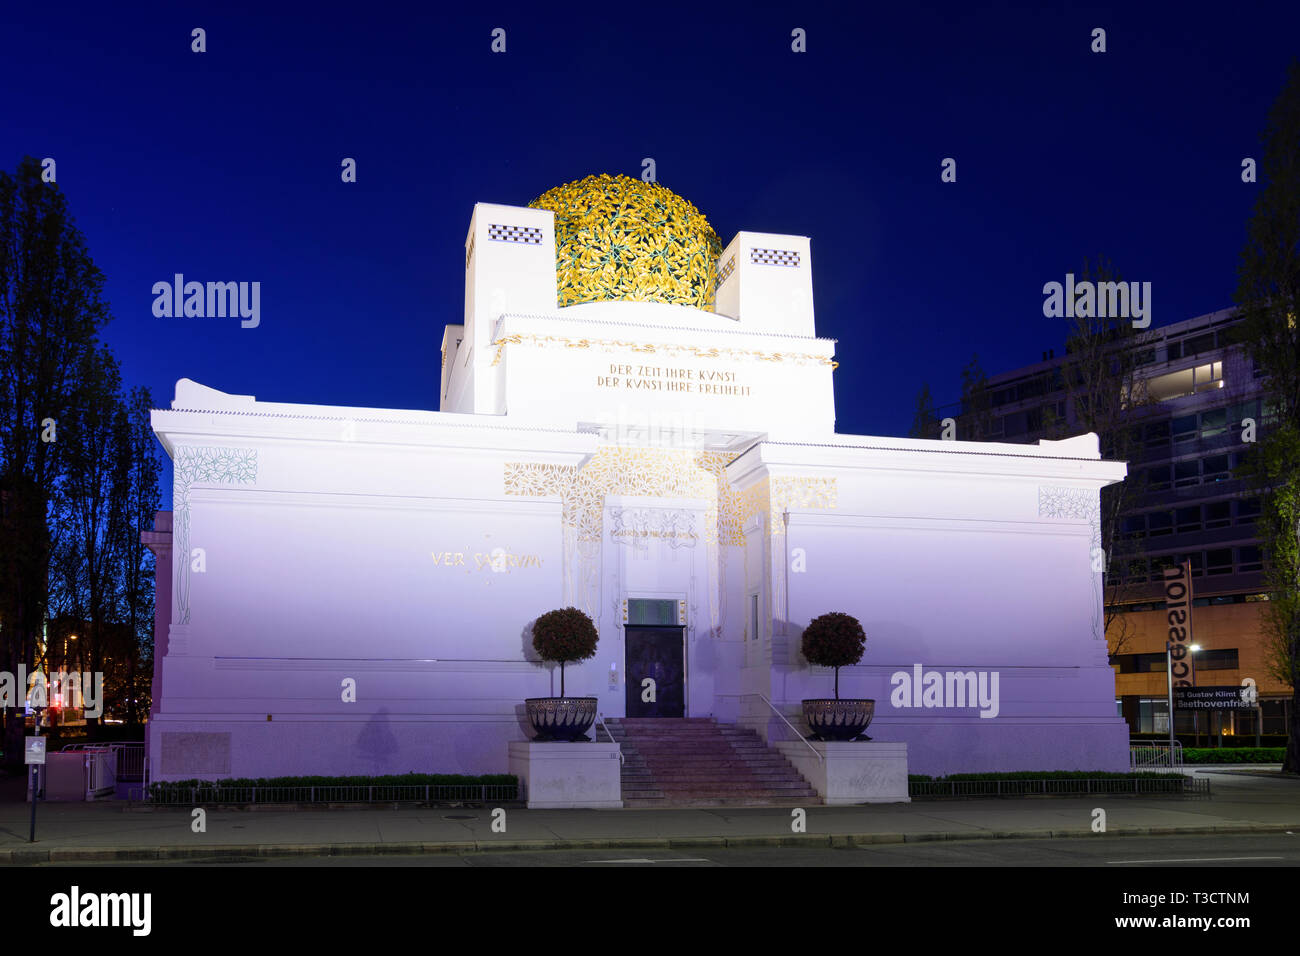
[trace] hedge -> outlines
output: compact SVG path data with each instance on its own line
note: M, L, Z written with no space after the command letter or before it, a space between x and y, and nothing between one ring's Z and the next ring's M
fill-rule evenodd
M214 781L194 779L182 781L154 782L150 791L227 788L316 787L449 786L516 786L519 778L511 774L464 775L408 773L404 775L370 776L316 776L261 778L237 778Z
M1137 777L1166 777L1167 773L1148 771L1125 772L1085 771L1022 771L1017 772L960 773L939 777L924 775L909 775L909 782L972 781L1063 779L1127 779Z
M1285 748L1183 748L1183 759L1185 764L1238 763L1263 764L1282 763L1285 756Z

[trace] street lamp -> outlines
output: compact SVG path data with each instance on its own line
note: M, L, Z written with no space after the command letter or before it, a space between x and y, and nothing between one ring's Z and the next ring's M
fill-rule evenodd
M1196 685L1195 664L1195 654L1202 649L1199 644L1191 644L1188 648L1190 655L1190 672L1191 685L1194 689ZM1196 746L1199 746L1199 711L1194 708L1193 711L1194 727L1194 731Z
M1167 705L1167 718L1169 737L1169 758L1171 769L1173 766L1175 743L1175 734L1174 719L1175 715L1174 702L1172 668L1172 653L1173 642L1166 640L1168 694Z

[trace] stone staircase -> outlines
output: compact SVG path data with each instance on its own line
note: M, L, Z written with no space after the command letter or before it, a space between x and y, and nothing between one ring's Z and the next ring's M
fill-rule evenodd
M778 751L769 748L755 732L735 725L720 724L711 718L607 718L605 722L624 755L621 778L624 807L819 805L821 798Z

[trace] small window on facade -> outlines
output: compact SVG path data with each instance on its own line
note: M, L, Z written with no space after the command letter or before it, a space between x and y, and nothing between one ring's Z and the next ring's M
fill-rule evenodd
M1206 575L1220 575L1232 573L1232 549L1226 548L1206 551Z
M1144 431L1144 442L1149 447L1158 447L1168 443L1171 435L1171 428L1169 420L1146 425Z
M1174 487L1183 487L1198 484L1200 477L1199 461L1194 459L1189 461L1175 462L1174 467Z
M1174 442L1180 442L1194 440L1197 436L1197 416L1192 415L1173 419L1171 426Z
M670 599L628 599L628 626L673 626L678 624L676 602Z
M1231 406L1229 417L1229 426L1238 425L1247 418L1254 419L1257 423L1259 418L1258 401L1252 400Z
M1228 454L1206 457L1202 462L1202 471L1205 482L1223 481L1231 477L1230 472Z
M1201 416L1201 437L1206 438L1211 438L1225 433L1227 429L1228 410L1224 408L1204 412Z
M1236 502L1237 524L1247 524L1254 523L1260 514L1261 506L1259 498L1246 498Z
M1140 559L1133 559L1127 563L1124 577L1127 582L1134 583L1142 583L1147 581L1148 577L1147 566L1147 561Z
M752 594L751 599L750 628L752 640L757 640L760 628L759 613L759 598L757 594Z
M1149 535L1153 537L1172 533L1172 521L1170 512L1152 512L1147 515L1148 523Z
M1231 502L1216 502L1205 505L1205 525L1207 529L1227 526L1230 522L1230 508Z
M1176 508L1175 517L1177 531L1181 533L1201 530L1202 525L1201 516L1201 510L1199 506Z
M1146 469L1143 473L1143 477L1146 491L1156 491L1165 490L1170 487L1170 468L1167 464Z
M1262 571L1262 560L1261 549L1256 546L1243 546L1238 548L1238 572Z

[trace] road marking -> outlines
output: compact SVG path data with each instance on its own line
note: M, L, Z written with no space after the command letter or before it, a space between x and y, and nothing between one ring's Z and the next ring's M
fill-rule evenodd
M634 859L592 860L583 862L590 864L623 864L627 863L640 864L652 864L662 862L712 862L703 858L678 858L658 860L632 858Z
M1190 862L1220 862L1243 861L1276 860L1286 859L1281 856L1259 856L1255 857L1206 858L1163 859L1116 861L1107 861L1107 865L1118 864L1159 863Z

